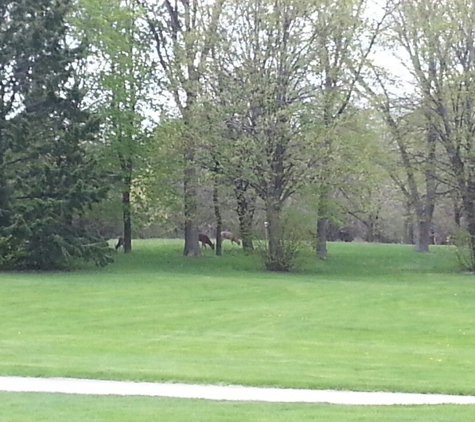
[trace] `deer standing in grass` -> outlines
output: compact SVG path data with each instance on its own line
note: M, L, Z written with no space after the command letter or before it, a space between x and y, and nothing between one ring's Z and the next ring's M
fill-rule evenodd
M240 241L237 236L235 236L232 232L226 231L222 231L221 234L221 239L224 240L230 240L233 245L233 242L237 243L237 245L240 245Z
M200 233L198 236L199 242L201 242L203 248L206 248L206 245L210 246L212 250L213 249L214 251L214 244L213 244L208 236L204 234Z

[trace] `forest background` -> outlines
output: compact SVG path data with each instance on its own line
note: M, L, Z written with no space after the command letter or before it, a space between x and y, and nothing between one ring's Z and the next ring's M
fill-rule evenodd
M183 237L185 256L201 255L198 232L216 239L216 253L221 254L221 230L228 230L238 235L246 252L265 242L264 257L268 270L290 270L299 241L311 241L317 258L326 258L328 240L411 243L418 252L429 252L429 245L456 242L470 252L466 265L473 270L475 260L475 162L474 147L475 5L464 1L275 0L163 0L40 0L36 2L6 0L0 6L2 34L0 40L0 266L4 268L59 268L78 258L92 259L102 266L111 261L106 239L123 236L125 253L132 251L132 237Z

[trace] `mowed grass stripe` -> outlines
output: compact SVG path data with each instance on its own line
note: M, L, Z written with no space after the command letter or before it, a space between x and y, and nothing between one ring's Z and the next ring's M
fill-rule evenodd
M303 270L296 274L271 274L263 271L256 256L244 256L239 248L227 246L224 257L217 258L209 250L203 258L183 258L179 241L136 241L133 255L118 255L115 264L103 269L90 269L69 273L20 273L0 275L1 334L0 339L0 373L4 375L49 376L234 384L289 387L475 394L473 361L475 346L474 318L475 312L475 285L473 276L458 273L453 252L449 247L439 247L427 255L413 253L411 247L395 245L330 244L330 259L316 262L309 250L303 260Z
M199 400L165 399L160 398L132 397L71 396L59 394L40 394L0 393L0 403L2 410L2 422L114 422L159 421L188 422L192 420L196 422L239 422L243 421L264 422L305 421L348 422L383 422L473 422L475 415L475 407L447 405L431 406L345 406L302 404L254 403L218 402Z

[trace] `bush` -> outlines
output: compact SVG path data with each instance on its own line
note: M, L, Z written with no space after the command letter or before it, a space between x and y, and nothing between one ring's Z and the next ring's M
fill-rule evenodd
M466 231L460 229L454 237L452 241L456 248L456 255L459 263L462 268L468 271L475 272L475 237L471 235Z
M276 248L277 252L271 252L268 239L264 242L260 242L256 244L256 250L260 255L266 269L270 271L283 272L287 272L297 270L299 258L302 250L305 245L308 232L307 227L288 215L284 219L282 226L281 239L278 240L278 244Z

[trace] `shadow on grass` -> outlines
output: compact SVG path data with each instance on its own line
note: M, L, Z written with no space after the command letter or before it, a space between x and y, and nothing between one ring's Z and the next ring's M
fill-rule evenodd
M223 255L219 257L215 255L215 251L209 249L203 250L200 257L183 257L183 241L178 239L143 239L133 241L133 253L128 254L112 251L115 262L104 268L99 268L91 264L83 264L73 271L60 272L63 276L81 274L107 275L124 274L149 276L154 274L171 276L192 275L211 277L247 277L259 274L259 278L272 280L277 279L282 280L298 277L299 280L313 282L315 278L333 280L359 280L363 278L367 281L379 281L384 278L420 280L425 281L434 277L448 275L456 276L461 274L455 254L455 249L448 246L433 246L428 254L416 253L411 245L353 243L328 243L329 257L325 260L317 259L310 245L302 250L297 263L297 270L291 273L278 273L266 271L258 253L248 254L236 245L224 244ZM40 272L36 275L41 278L50 276L53 272ZM9 272L4 274L21 277L22 273Z
M457 274L459 270L453 248L445 246L433 246L430 253L415 253L411 245L329 243L329 258L325 260L318 260L310 246L302 251L297 266L298 270L290 275L315 276L334 278L355 278L372 276L404 275ZM254 272L260 272L274 278L285 277L289 275L267 272L258 254L245 254L241 248L228 245L224 247L223 256L217 257L211 249L204 250L201 257L184 257L182 253L183 242L179 240L148 239L134 242L134 252L130 254L117 254L115 263L103 270L109 272L158 272L163 273L220 275Z

